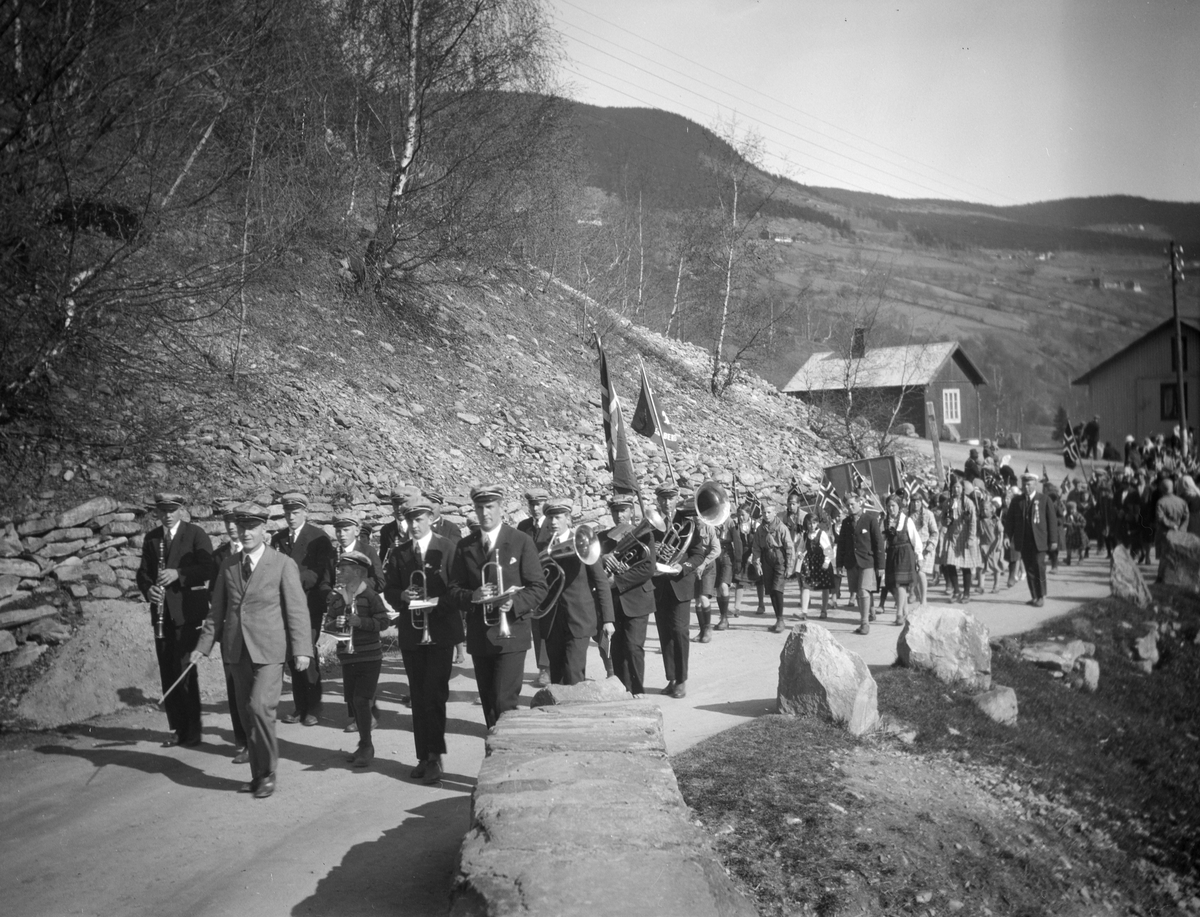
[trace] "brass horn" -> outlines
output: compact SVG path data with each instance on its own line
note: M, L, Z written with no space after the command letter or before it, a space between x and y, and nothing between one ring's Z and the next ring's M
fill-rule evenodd
M499 626L498 638L503 639L510 639L512 635L507 614L500 606L504 603L498 600L505 596L503 580L503 569L498 561L489 561L482 566L481 573L481 580L483 584L494 585L494 594L489 601L484 603L482 611L485 627ZM491 571L493 579L489 584L489 570Z
M693 502L696 516L707 525L714 527L720 527L729 518L731 511L731 505L724 487L718 481L706 481L696 491Z
M556 544L543 550L539 556L548 588L546 596L533 612L531 618L538 619L544 617L554 608L565 586L565 574L558 561L572 556L578 559L581 564L590 565L600 559L601 553L600 541L593 526L583 524L574 528L568 541Z
M415 596L408 601L411 625L414 629L422 631L421 645L426 645L432 642L429 631L428 609L437 606L437 601L429 598L426 585L426 573L422 570L414 570L410 577L408 593Z

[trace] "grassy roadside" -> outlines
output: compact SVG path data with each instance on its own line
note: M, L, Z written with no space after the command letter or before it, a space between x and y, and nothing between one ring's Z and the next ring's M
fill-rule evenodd
M698 744L673 762L685 798L714 838L726 865L766 914L1200 914L1200 598L1162 591L1154 608L1144 611L1111 598L1088 604L1022 638L1007 638L993 645L993 681L1016 690L1021 714L1017 727L999 726L977 710L968 692L898 666L876 673L880 711L892 728L860 741L823 722L768 715ZM1019 659L1020 643L1056 637L1081 638L1095 643L1101 674L1099 691L1090 695ZM1159 629L1160 662L1149 676L1137 669L1128 648L1151 624Z

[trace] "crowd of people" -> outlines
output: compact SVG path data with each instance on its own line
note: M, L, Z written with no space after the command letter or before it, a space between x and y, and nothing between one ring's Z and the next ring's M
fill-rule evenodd
M274 792L278 754L276 723L285 665L289 668L293 708L278 720L315 727L323 694L317 643L323 632L336 640L350 733L358 733L350 766L370 767L378 712L374 700L384 656L383 633L394 628L408 683L416 761L411 777L433 785L441 781L449 687L455 665L472 664L487 726L518 705L529 650L536 655L535 687L584 681L589 645L597 642L606 676L616 675L634 696L646 694L645 641L650 617L654 618L670 698L687 695L690 643L708 643L738 615L774 613L773 633L784 631L784 592L797 582L802 620L818 595L820 619L844 597L856 607L863 636L891 598L896 626L942 582L951 603L968 603L989 585L993 592L1027 581L1032 606L1045 603L1048 571L1122 544L1143 564L1174 529L1200 533L1200 495L1190 458L1154 440L1123 466L1106 465L1060 486L1028 469L1019 477L987 442L938 488L913 478L881 499L868 484L839 496L830 488L814 496L790 489L785 507L751 494L714 518L701 512L696 495L670 480L657 486L650 510L631 494L613 494L608 504L613 524L601 533L575 523L577 507L536 487L524 493L525 517L510 526L502 487L476 485L466 531L441 515L439 501L413 490L392 493L393 518L374 539L355 514L344 508L333 517L334 538L308 520L308 496L298 491L281 495L285 526L271 533L269 509L252 503L221 507L228 537L216 550L202 528L183 519L184 495L156 494L158 525L144 539L137 581L151 609L172 745L201 742L200 697L195 664L220 643L237 752L234 761L250 765L251 779L242 789L262 799ZM757 604L742 608L748 591Z

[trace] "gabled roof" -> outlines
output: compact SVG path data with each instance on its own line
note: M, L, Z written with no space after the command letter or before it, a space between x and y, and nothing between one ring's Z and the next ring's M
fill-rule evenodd
M1159 324L1089 370L1083 375L1073 381L1071 385L1081 385L1088 384L1093 376L1124 355L1133 348L1139 345L1148 338L1160 333L1174 323L1174 319L1170 318ZM1180 323L1200 334L1200 325L1195 320L1181 318Z
M840 391L849 388L898 388L922 386L931 383L948 360L953 359L975 385L987 385L983 375L956 342L933 343L868 349L863 357L847 361L844 355L830 351L813 354L780 390L785 393L811 391Z

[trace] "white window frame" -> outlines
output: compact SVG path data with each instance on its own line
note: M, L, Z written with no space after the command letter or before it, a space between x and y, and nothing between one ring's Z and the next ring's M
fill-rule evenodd
M961 424L962 420L960 388L948 388L942 390L943 423L950 424Z

